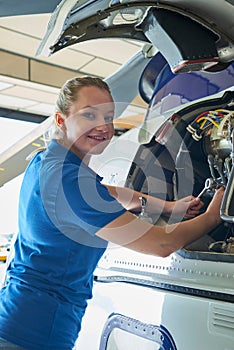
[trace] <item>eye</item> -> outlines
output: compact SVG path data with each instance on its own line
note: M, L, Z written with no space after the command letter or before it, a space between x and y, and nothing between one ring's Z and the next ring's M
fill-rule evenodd
M111 123L113 122L114 117L112 116L105 116L105 118L104 118L106 122Z
M95 118L95 114L92 112L83 112L82 114L85 118L90 119L94 119Z

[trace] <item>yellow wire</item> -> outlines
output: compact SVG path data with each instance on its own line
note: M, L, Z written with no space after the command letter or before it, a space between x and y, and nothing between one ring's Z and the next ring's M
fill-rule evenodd
M203 120L205 121L203 123L201 127L200 125L200 129L203 129L201 128L205 125L206 121L210 121L210 123L211 123L218 128L219 124L216 122L211 118L207 116L206 117L202 117L197 120L197 124L198 123Z

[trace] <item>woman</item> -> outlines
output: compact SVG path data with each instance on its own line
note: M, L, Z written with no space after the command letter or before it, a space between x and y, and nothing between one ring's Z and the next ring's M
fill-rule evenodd
M169 214L174 211L179 214L183 213L192 220L165 227L157 227L141 220L129 211L141 211L141 193L129 189L108 187L101 184L101 178L88 167L90 154L100 154L110 141L113 135L114 103L108 87L105 82L97 78L84 77L71 79L62 87L57 101L55 117L56 130L53 139L46 150L38 153L31 161L25 173L20 195L19 214L19 231L15 245L15 254L8 268L6 286L2 289L0 303L0 333L2 349L57 350L71 350L78 335L88 299L92 297L93 272L109 241L143 253L164 257L205 234L220 223L219 210L223 189L218 190L206 212L194 218L202 206L200 200L188 197L176 202L166 202L146 195L148 212Z

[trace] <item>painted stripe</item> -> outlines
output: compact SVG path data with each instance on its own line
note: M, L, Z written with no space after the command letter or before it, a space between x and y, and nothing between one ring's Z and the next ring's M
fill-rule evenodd
M138 278L131 277L117 276L95 276L95 282L109 282L107 283L115 282L122 282L135 284L135 285L151 287L162 290L184 294L197 297L201 297L216 300L234 303L234 295L225 293L205 290L194 288L166 283L151 281Z

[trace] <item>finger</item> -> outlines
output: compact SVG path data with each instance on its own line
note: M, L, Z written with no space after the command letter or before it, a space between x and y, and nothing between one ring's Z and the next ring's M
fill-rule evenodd
M204 205L203 201L202 203L201 203L198 205L194 206L189 209L193 210L200 211L201 209Z
M184 215L194 216L193 217L199 214L199 211L195 211L193 212L189 212Z
M197 199L193 196L192 195L185 197L181 199L182 201L186 202L190 202L194 200L195 199Z
M193 199L189 205L190 210L192 208L200 208L205 204L199 199L201 198L197 198Z
M186 219L191 219L195 217L197 215L193 215L187 214L183 217Z

